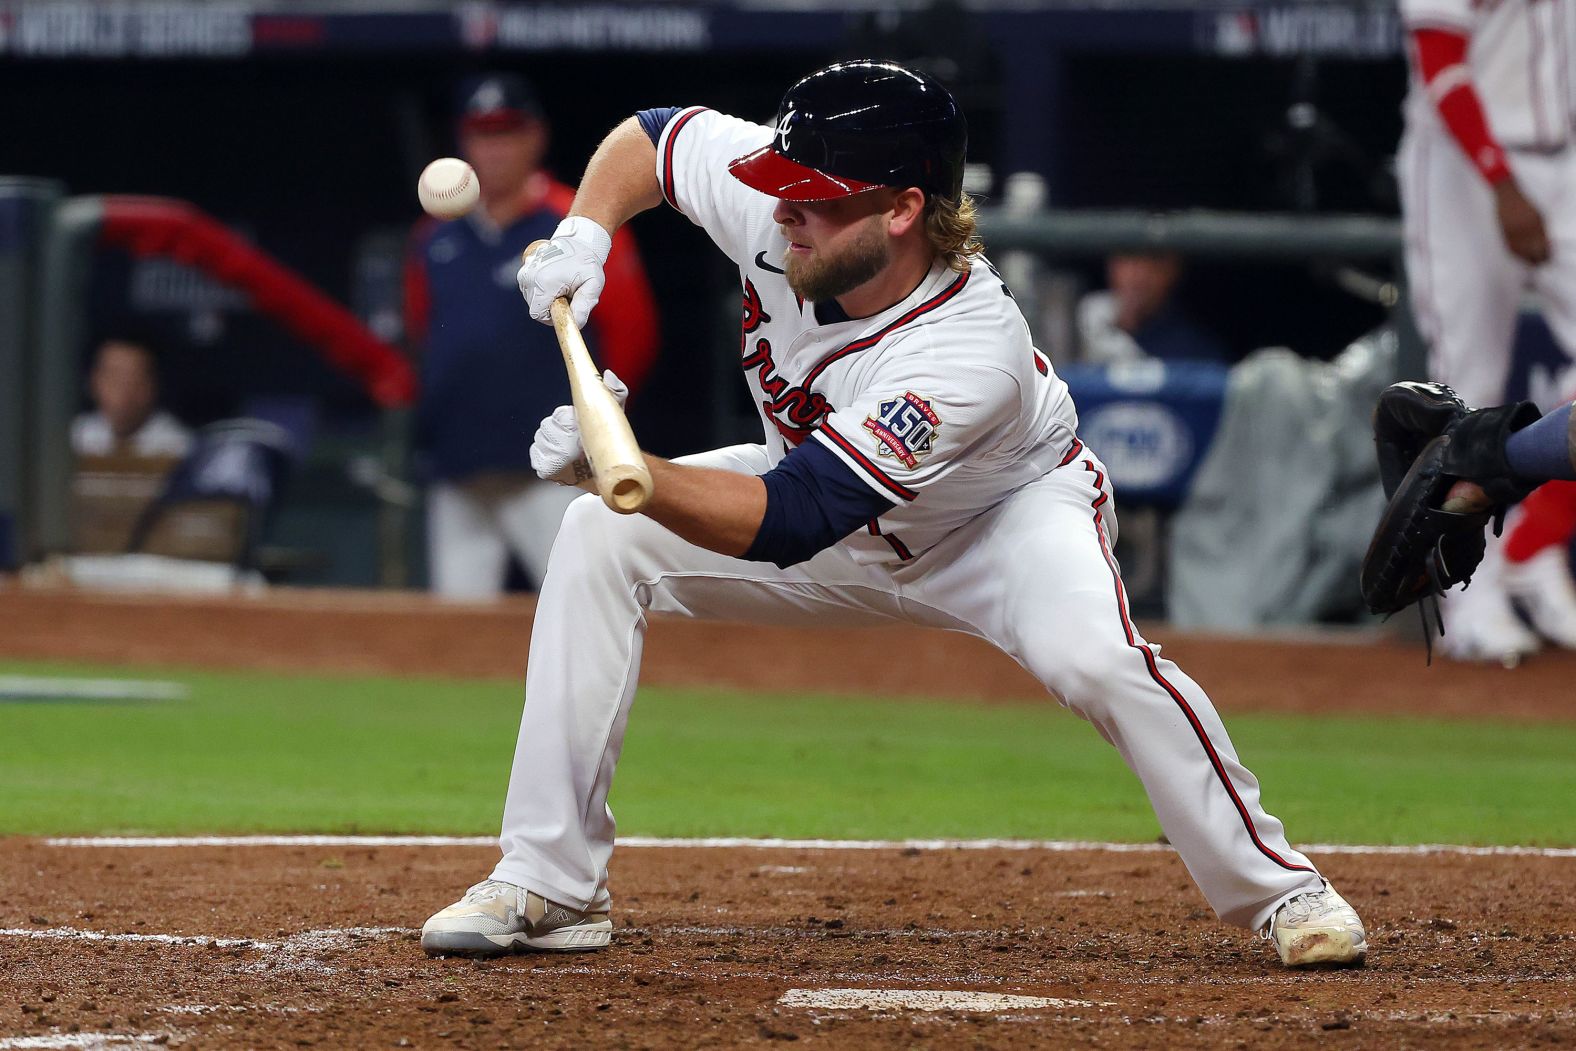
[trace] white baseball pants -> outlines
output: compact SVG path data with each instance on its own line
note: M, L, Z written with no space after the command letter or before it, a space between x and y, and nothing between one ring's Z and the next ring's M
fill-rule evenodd
M614 842L614 822L607 800L634 695L648 610L767 624L868 625L903 621L980 635L1008 653L1115 746L1143 783L1163 829L1216 912L1228 922L1260 928L1283 899L1322 884L1311 862L1288 845L1280 822L1262 809L1255 777L1241 764L1209 699L1196 684L1140 637L1132 623L1111 548L1115 529L1104 467L1083 450L1074 460L1021 490L906 566L859 565L838 545L791 569L731 558L692 546L646 517L616 515L591 496L576 501L565 518L538 604L530 649L525 704L499 841L504 855L492 876L580 908L607 902L606 873ZM689 458L688 462L753 474L769 469L762 446L737 446Z
M1552 259L1536 268L1515 257L1503 243L1491 190L1445 129L1428 126L1407 129L1397 158L1403 208L1406 262L1414 314L1421 334L1430 347L1429 377L1451 384L1470 407L1494 405L1504 402L1516 316L1525 295L1533 293L1556 339L1569 355L1576 357L1576 146L1554 154L1511 152L1508 159L1520 187L1541 212L1552 243Z
M438 483L429 490L427 510L430 590L443 598L466 601L492 599L502 593L509 554L513 551L535 584L544 578L552 545L564 514L580 491L541 480L533 474L488 474L467 481Z

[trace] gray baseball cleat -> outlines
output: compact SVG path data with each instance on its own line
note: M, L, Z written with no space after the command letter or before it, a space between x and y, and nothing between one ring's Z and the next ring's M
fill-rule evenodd
M613 928L608 911L581 911L549 901L533 891L505 882L489 879L472 886L461 900L431 916L422 928L421 946L429 956L452 955L480 957L532 951L555 952L590 951L608 946Z
M1289 967L1326 966L1362 966L1366 955L1366 934L1361 921L1354 909L1327 883L1322 889L1295 895L1280 905L1261 935L1273 942L1283 964Z

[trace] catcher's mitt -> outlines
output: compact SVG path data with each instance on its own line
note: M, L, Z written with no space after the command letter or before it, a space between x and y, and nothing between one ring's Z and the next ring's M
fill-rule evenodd
M1382 392L1374 410L1373 427L1382 483L1387 499L1393 496L1404 477L1427 444L1468 413L1469 409L1449 386L1437 383L1408 381L1392 384Z
M1485 552L1484 528L1493 520L1497 535L1507 508L1524 497L1536 485L1513 476L1504 457L1508 435L1538 420L1540 413L1530 402L1471 411L1448 388L1438 384L1395 384L1381 395L1374 422L1383 483L1389 500L1362 565L1360 584L1367 607L1376 614L1390 614L1470 580ZM1450 489L1459 481L1469 481L1481 488L1481 498L1469 512L1443 510Z

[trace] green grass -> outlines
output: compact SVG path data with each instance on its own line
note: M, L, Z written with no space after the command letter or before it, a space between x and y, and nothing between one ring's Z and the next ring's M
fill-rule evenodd
M0 834L263 832L420 832L482 834L495 832L519 715L520 689L509 684L114 669L0 662L0 673L174 679L193 690L186 701L119 703L0 702ZM646 689L637 700L613 801L624 834L867 837L1010 837L1148 840L1159 831L1135 779L1090 727L1054 706L985 707L949 703ZM1576 844L1576 725L1509 726L1487 722L1249 716L1228 720L1240 754L1262 779L1266 803L1300 842Z

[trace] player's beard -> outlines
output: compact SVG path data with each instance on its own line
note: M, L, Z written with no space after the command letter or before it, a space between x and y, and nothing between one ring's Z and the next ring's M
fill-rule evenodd
M845 294L874 278L889 265L892 256L890 242L879 223L868 220L857 237L835 256L823 255L820 259L804 258L789 251L785 263L786 278L791 289L803 299L813 302L824 302Z

